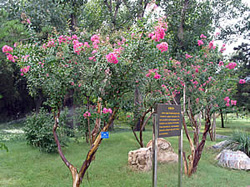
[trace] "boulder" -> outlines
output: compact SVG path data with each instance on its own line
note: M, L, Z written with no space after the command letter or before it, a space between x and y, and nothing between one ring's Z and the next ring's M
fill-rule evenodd
M230 141L229 140L226 140L222 141L212 146L211 148L218 150L224 149L224 148L230 144Z
M131 151L128 154L128 163L130 167L134 170L141 171L149 171L152 167L152 139L147 145L147 147L145 148L141 148L137 150ZM161 163L178 162L178 155L176 154L171 146L170 142L169 142L162 138L158 138L157 142L158 148L157 161Z
M232 168L233 169L246 170L250 170L250 159L244 152L238 151L234 151L226 149L225 149L218 155L217 155L216 159L218 160L218 164L224 167Z
M158 138L157 141L157 161L161 163L165 163L178 162L178 154L175 153L173 147L172 149L171 143L166 140L162 138ZM146 147L151 147L152 149L152 140L150 140Z
M152 167L152 159L151 148L140 148L140 149L132 151L131 150L128 154L128 163L130 167L134 170L141 171L149 171Z

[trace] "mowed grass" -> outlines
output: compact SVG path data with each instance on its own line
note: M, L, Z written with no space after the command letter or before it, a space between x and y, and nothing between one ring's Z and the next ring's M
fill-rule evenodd
M216 132L219 134L229 136L234 132L237 131L241 131L250 133L250 118L246 118L242 119L240 118L232 117L227 120L226 120L225 124L225 128L221 128L221 121L219 120L217 121L217 125Z
M7 187L11 186L38 187L64 187L72 186L72 182L71 175L68 169L61 160L58 154L48 154L39 152L39 150L30 146L22 139L12 139L4 143L9 147L9 152L2 150L0 152L0 186ZM104 138L97 152L95 160L91 164L90 168L84 178L82 186L91 187L148 187L152 186L152 171L146 172L135 172L130 169L127 164L128 156L128 152L139 148L137 143L131 131L126 130L119 132L111 132L109 140ZM245 187L250 186L250 175L249 171L240 171L223 168L218 166L215 158L218 153L208 148L215 143L210 141L208 137L206 144L201 160L199 164L197 173L190 178L183 176L182 187ZM158 187L173 187L178 186L178 163L173 164L158 164ZM66 158L79 169L86 156L89 146L83 141L79 143L71 141L68 147L63 148ZM178 137L165 138L170 141L176 153L178 150ZM152 137L152 132L149 126L144 133L144 139L145 145ZM234 125L236 129L238 123L233 120L226 126L232 133ZM184 134L184 150L188 155L189 151L189 146ZM250 123L242 122L241 126L246 126L245 130L250 128ZM226 135L229 133L222 129L220 133Z

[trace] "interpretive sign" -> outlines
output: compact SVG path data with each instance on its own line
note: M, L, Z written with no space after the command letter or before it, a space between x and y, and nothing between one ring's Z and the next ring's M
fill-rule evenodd
M157 107L157 115L158 133L158 137L161 138L173 136L180 136L181 132L181 106L179 105L172 105L158 104Z

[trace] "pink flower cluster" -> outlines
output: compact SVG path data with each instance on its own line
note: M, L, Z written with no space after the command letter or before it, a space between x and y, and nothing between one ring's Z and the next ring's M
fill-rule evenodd
M73 40L73 47L74 51L78 56L80 53L80 51L84 51L86 49L83 48L84 44L83 43L78 41L79 40Z
M18 59L18 57L14 55L14 57L12 54L6 53L7 57L7 59L13 62L15 62L15 59Z
M159 79L161 77L160 73L159 75L157 71L159 70L157 69L149 69L148 74L147 72L146 77L151 77L149 76L153 75L155 79Z
M113 52L111 53L110 53L107 55L106 56L107 61L110 63L117 64L118 62L117 55Z
M226 50L225 45L227 44L223 44L221 49L220 50L221 54L222 53Z
M214 40L210 41L208 46L210 50L211 49L215 49L217 47L214 45L214 41L212 41Z
M87 111L83 114L83 115L85 119L91 116L91 113Z
M243 84L247 82L243 79L240 79L239 82L239 84Z
M229 107L230 105L230 98L229 97L225 97L224 100L225 102L226 100L226 106ZM235 100L231 100L231 104L232 106L237 104L237 101Z
M188 54L185 54L185 58L188 59L188 58L192 58L192 56Z
M167 31L167 24L168 23L164 22L163 18L159 18L158 20L158 24L155 28L154 32L150 33L149 33L148 37L157 42L158 42L162 39L164 39L165 35L165 31Z
M220 61L219 64L219 66L223 66L224 65L223 61Z
M4 45L2 48L2 52L5 53L9 52L13 52L13 48L9 47L11 46Z
M93 46L94 49L98 49L98 45L96 44L100 43L100 39L99 35L96 35L96 34L92 36L91 39Z
M159 44L156 46L161 52L163 52L168 50L168 44L165 42L163 42Z
M27 66L25 67L24 67L20 69L21 73L21 77L22 76L29 71L30 67L31 66Z
M201 34L200 36L201 40L203 37L204 39L207 38L204 34Z
M102 112L105 114L108 113L112 114L112 109L110 108L106 109L108 108L104 108Z
M9 47L11 46L4 45L2 48L2 52L3 52L7 55L7 59L13 62L14 62L16 61L14 60L19 58L16 56L14 56L8 52L13 52L13 48Z
M204 44L205 43L201 40L198 40L198 46L200 46Z
M233 69L238 65L234 62L230 62L227 66L226 64L226 68L231 69Z

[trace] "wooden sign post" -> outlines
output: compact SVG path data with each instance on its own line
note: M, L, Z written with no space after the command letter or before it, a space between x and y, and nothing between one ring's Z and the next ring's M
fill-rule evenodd
M156 109L156 113L154 122L153 135L153 147L152 145L153 151L153 187L157 187L157 137L162 138L174 136L179 136L179 152L178 150L179 156L179 173L178 186L180 187L182 182L181 183L182 173L182 167L183 163L182 158L182 151L183 147L182 145L183 139L183 135L181 117L181 106L179 105L175 105L157 104Z

